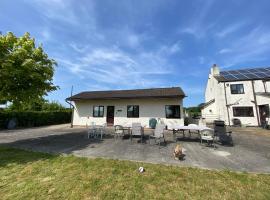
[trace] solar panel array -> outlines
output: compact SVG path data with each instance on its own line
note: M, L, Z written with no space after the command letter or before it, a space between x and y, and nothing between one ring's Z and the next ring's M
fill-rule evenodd
M268 68L262 68L244 69L240 70L222 71L220 72L220 76L219 78L223 81L229 81L246 80L251 80L266 79L270 79L270 67L266 67Z

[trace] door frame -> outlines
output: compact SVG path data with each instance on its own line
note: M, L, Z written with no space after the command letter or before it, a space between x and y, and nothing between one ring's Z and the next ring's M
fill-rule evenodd
M107 106L106 119L107 126L108 125L114 125L114 120L115 110L115 106ZM112 107L113 109L113 113L112 111L113 115L114 116L110 117L108 116L109 112L108 113L109 109L107 108ZM112 122L108 122L110 121L107 119L112 119Z
M265 111L266 111L266 118L269 117L270 107L269 109L269 104L264 104L262 105L258 105L259 109L259 115L260 121L260 125L262 125L262 121L263 122L267 119L263 119L262 112Z

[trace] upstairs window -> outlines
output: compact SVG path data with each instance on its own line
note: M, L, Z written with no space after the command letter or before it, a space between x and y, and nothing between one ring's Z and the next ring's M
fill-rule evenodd
M104 115L104 106L94 106L93 109L93 117L103 117Z
M180 118L180 106L178 105L166 105L165 108L166 118L171 118L173 119Z
M127 117L130 118L138 118L139 116L139 106L137 105L128 105L127 108Z
M254 117L253 108L254 107L233 107L233 113L234 117Z
M231 94L244 94L244 88L243 84L231 84L230 86L231 90Z

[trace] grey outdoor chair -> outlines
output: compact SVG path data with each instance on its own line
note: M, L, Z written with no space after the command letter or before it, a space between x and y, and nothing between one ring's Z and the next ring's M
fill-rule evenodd
M132 142L132 138L135 136L139 136L141 139L141 144L143 139L143 133L144 135L143 131L143 127L142 129L141 123L132 123L132 128L130 138L131 138L131 142Z
M151 144L151 138L154 138L155 140L155 144L157 139L159 140L159 147L161 143L162 138L163 140L163 142L166 143L164 135L165 125L163 124L157 124L154 131L153 135L149 135L149 144Z
M92 138L96 137L96 130L97 132L95 125L94 121L93 123L92 121L91 125L86 124L87 132L87 137L89 140L90 136Z
M124 135L124 130L123 126L119 125L115 125L114 128L115 128L114 137L115 139L119 137L123 137Z
M215 136L214 131L209 129L204 129L206 130L202 130L200 133L201 145L204 139L207 143L208 145L209 146L213 146L215 147L214 143L215 141Z
M97 127L96 130L96 136L95 134L96 137L100 136L101 141L103 138L103 136L106 132L107 123L104 123L104 124Z

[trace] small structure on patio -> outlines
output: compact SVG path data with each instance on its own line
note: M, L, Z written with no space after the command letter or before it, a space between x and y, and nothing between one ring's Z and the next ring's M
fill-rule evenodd
M73 125L84 125L92 123L98 124L119 125L125 126L130 125L135 122L139 122L143 127L149 127L149 120L153 118L160 122L161 122L168 126L175 124L184 125L183 114L183 99L185 95L183 91L180 87L172 87L170 88L155 88L147 89L125 90L97 91L82 92L66 99L67 101L71 101L74 107L72 121Z

